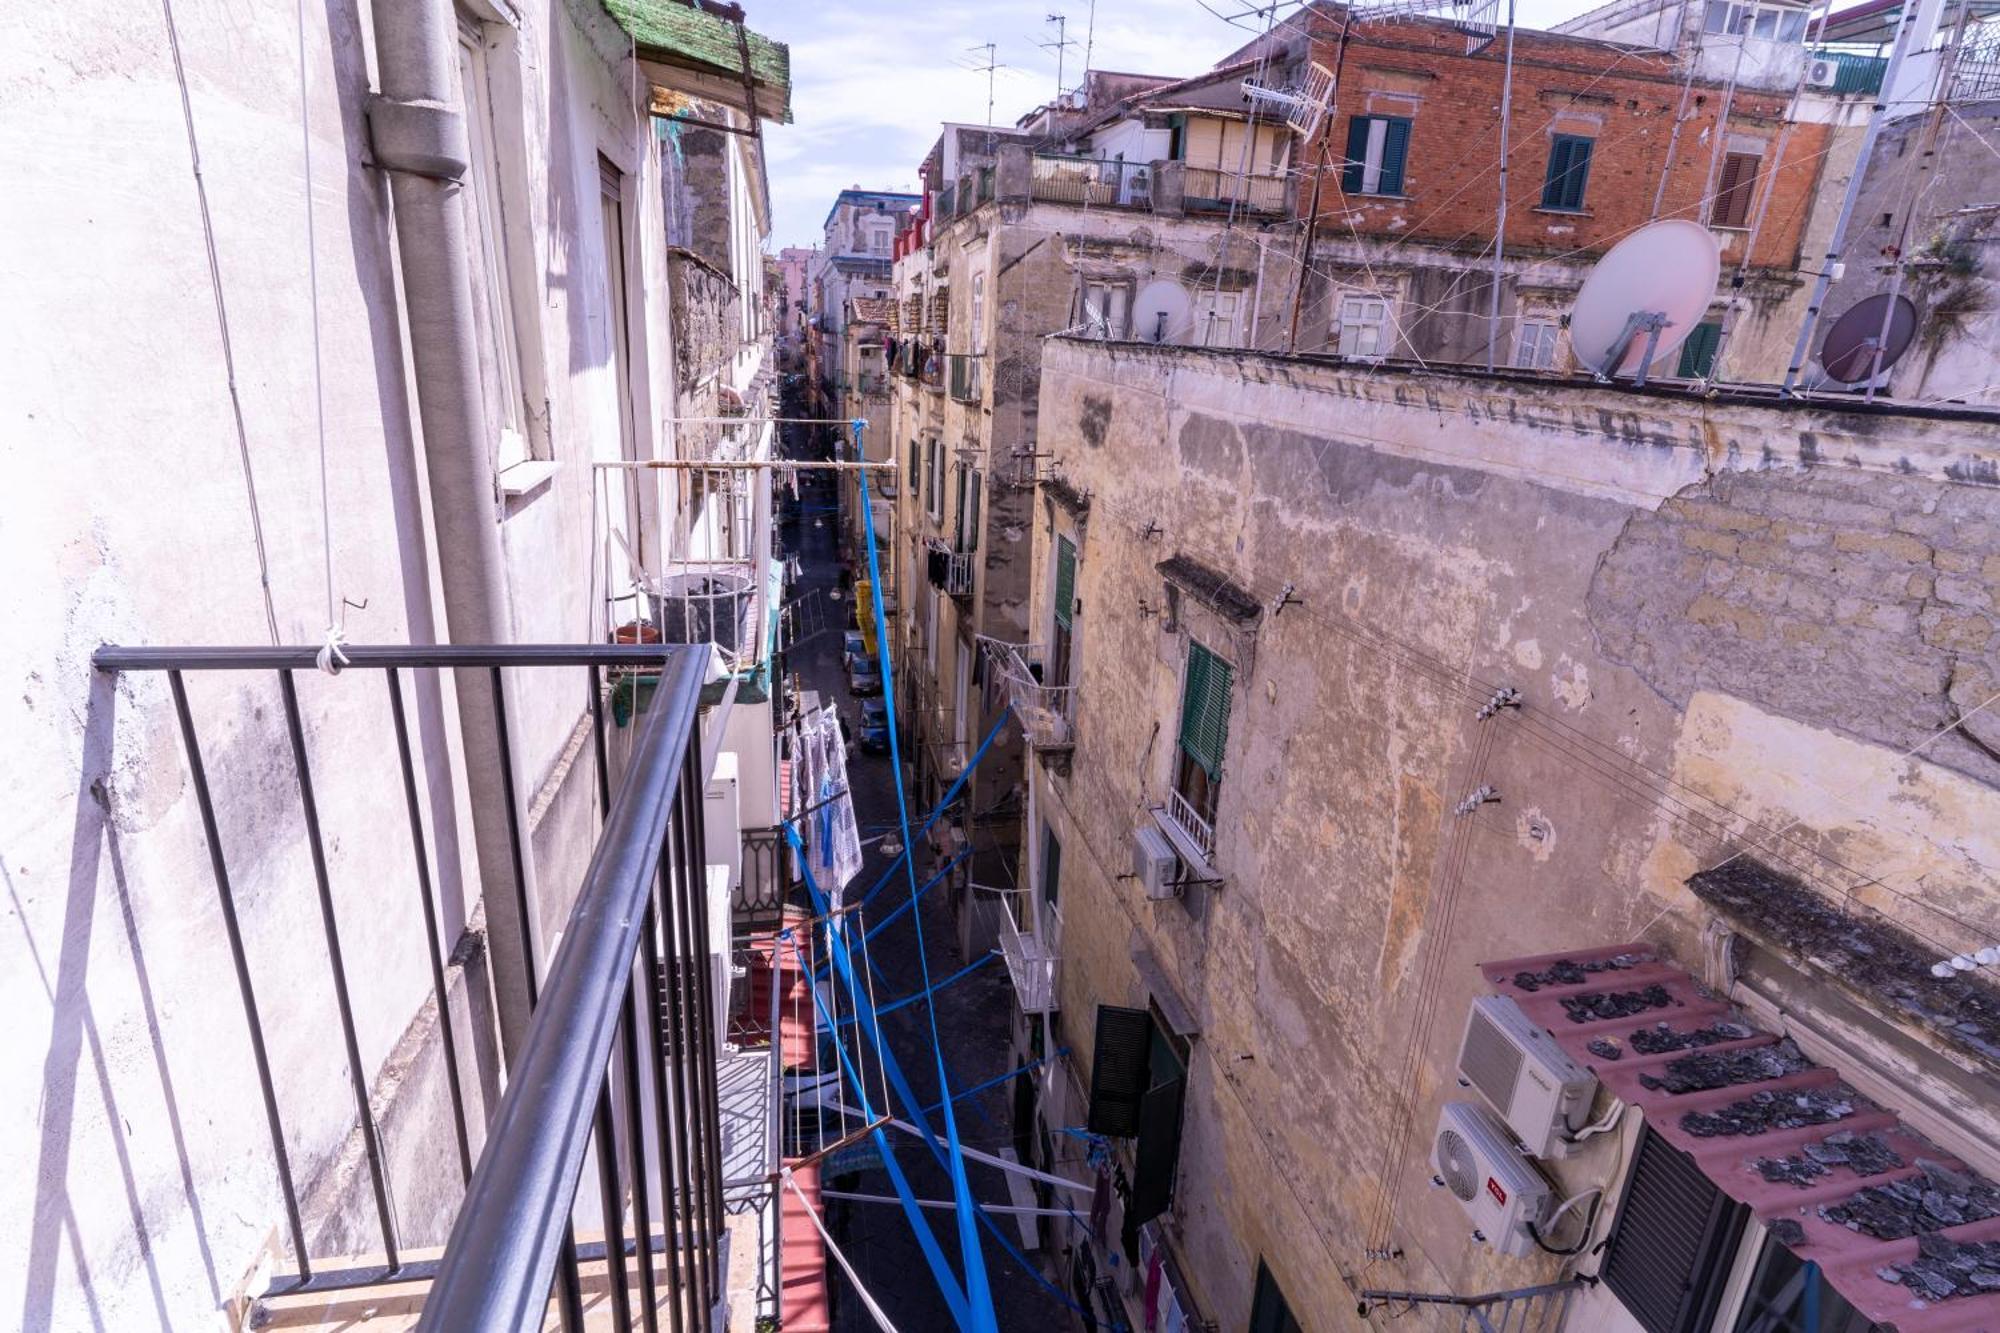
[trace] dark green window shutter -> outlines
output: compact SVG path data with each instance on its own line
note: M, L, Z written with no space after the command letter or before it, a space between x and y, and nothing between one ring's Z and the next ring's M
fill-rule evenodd
M1134 1175L1126 1215L1128 1224L1139 1227L1165 1211L1171 1202L1179 1151L1184 1079L1177 1076L1147 1091L1141 1100Z
M1054 617L1057 624L1066 628L1072 625L1075 594L1075 546L1066 538L1058 537L1056 549L1054 601Z
M1184 684L1180 733L1180 745L1212 780L1220 780L1227 735L1232 671L1227 663L1198 643L1191 643Z
M1587 136L1557 135L1552 138L1542 202L1544 209L1580 210L1583 205L1594 144Z
M1130 1137L1140 1132L1141 1106L1148 1089L1152 1020L1148 1010L1099 1005L1096 1014L1087 1127L1090 1132L1118 1137Z
M1412 123L1410 119L1401 117L1383 117L1386 128L1376 192L1385 195L1399 195L1403 193L1405 168Z
M1341 189L1348 194L1361 194L1367 146L1372 118L1358 115L1350 117Z
M970 475L968 486L968 498L969 526L965 546L966 551L974 551L978 549L982 520L983 481L981 472L973 471Z
M1288 1305L1281 1290L1265 1264L1260 1259L1248 1333L1302 1333L1301 1326Z
M1701 378L1711 373L1720 341L1721 327L1719 323L1707 322L1696 325L1682 345L1677 372L1681 378Z
M1185 153L1186 125L1185 113L1175 112L1168 115L1168 123L1170 134L1169 159L1176 161L1184 160Z
M1707 1328L1729 1274L1729 1257L1739 1242L1748 1210L1724 1196L1698 1165L1652 1130L1645 1129L1631 1169L1600 1275L1605 1283L1647 1333L1687 1333Z

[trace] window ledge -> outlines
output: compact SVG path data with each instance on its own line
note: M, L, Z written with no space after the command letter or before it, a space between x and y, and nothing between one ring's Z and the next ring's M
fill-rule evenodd
M1383 193L1360 192L1346 195L1349 200L1373 201L1410 202L1414 197L1404 193L1393 194Z
M510 500L523 500L542 490L558 472L560 466L552 460L528 460L511 466L499 472L500 491Z
M1152 806L1149 811L1151 817L1173 847L1190 873L1189 878L1196 880L1218 880L1220 876L1211 858L1205 855L1164 806Z
M1570 218L1594 218L1594 213L1587 209L1567 209L1541 205L1535 207L1532 211L1537 213Z

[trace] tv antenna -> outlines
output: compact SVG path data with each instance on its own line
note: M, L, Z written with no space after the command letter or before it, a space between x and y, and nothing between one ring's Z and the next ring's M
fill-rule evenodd
M1064 90L1063 75L1066 50L1079 45L1066 35L1066 15L1059 13L1051 13L1046 16L1045 23L1055 29L1055 38L1038 43L1041 49L1054 51L1057 63L1056 84L1056 96L1060 98Z
M1709 229L1691 221L1680 219L1655 222L1627 236L1598 261L1578 293L1570 318L1571 344L1577 360L1604 383L1631 372L1635 386L1644 384L1651 366L1680 347L1712 303L1720 275L1720 247Z
M1818 358L1827 378L1846 385L1866 385L1871 395L1880 378L1907 352L1915 336L1918 314L1911 300L1899 294L1883 293L1865 298L1850 308L1830 328Z
M995 102L995 73L1002 66L997 63L996 44L989 41L983 44L968 48L969 52L985 54L985 63L967 66L975 72L982 72L987 76L988 88L986 127L990 130L993 126L993 113Z

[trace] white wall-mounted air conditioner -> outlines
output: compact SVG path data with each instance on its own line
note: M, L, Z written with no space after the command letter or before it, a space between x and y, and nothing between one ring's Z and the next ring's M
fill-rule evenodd
M1569 1136L1584 1125L1598 1084L1594 1076L1565 1053L1548 1032L1530 1019L1513 999L1501 996L1483 996L1472 1001L1457 1062L1460 1084L1477 1092L1533 1157L1565 1156Z
M1840 70L1839 63L1833 59L1823 58L1808 58L1805 83L1809 86L1820 88L1831 88L1836 84Z
M1472 1225L1471 1237L1505 1255L1520 1257L1536 1248L1528 1225L1540 1223L1546 1216L1551 1191L1544 1177L1526 1161L1497 1117L1485 1107L1473 1102L1448 1102L1442 1107L1431 1158L1435 1173L1433 1183L1448 1190L1465 1211Z
M1178 855L1164 834L1155 826L1148 824L1136 828L1134 835L1133 859L1134 873L1149 899L1162 900L1177 897L1180 866Z

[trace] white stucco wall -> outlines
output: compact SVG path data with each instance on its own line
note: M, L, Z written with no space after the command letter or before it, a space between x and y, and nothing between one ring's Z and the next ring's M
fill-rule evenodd
M255 644L269 641L244 458L240 455L177 70L161 12L92 1L22 12L0 54L0 158L16 184L1 194L0 394L12 409L0 452L10 499L0 530L8 560L0 836L0 1002L11 1017L0 1045L0 1126L17 1155L0 1180L0 1327L208 1328L283 1217L205 846L163 680L96 676L87 657L99 643ZM317 294L310 283L297 31L289 8L173 10L235 360L235 377L279 639L316 642L325 623L322 510L330 516L333 580L353 642L421 641L443 626L384 177L361 162L371 40L350 8L305 12ZM672 402L657 174L624 40L594 4L566 2L522 11L516 135L498 134L517 312L525 383L542 382L552 479L508 504L503 526L513 635L522 640L577 640L603 624L589 588L593 459L620 453L596 161L600 153L623 172L635 449L650 453L667 444L661 403ZM269 675L189 679L301 1188L340 1145L353 1116L276 684ZM378 675L298 679L364 1062L371 1074L418 1017L429 986L408 834ZM444 853L442 887L476 882L464 809L444 787L456 718L447 695L412 688L428 829ZM580 671L509 679L524 811L559 758L585 703ZM538 865L543 895L573 893L580 864ZM314 329L320 342L326 447L324 506L314 388ZM561 802L548 818L591 818L590 802ZM549 836L536 845L588 848L589 838Z

